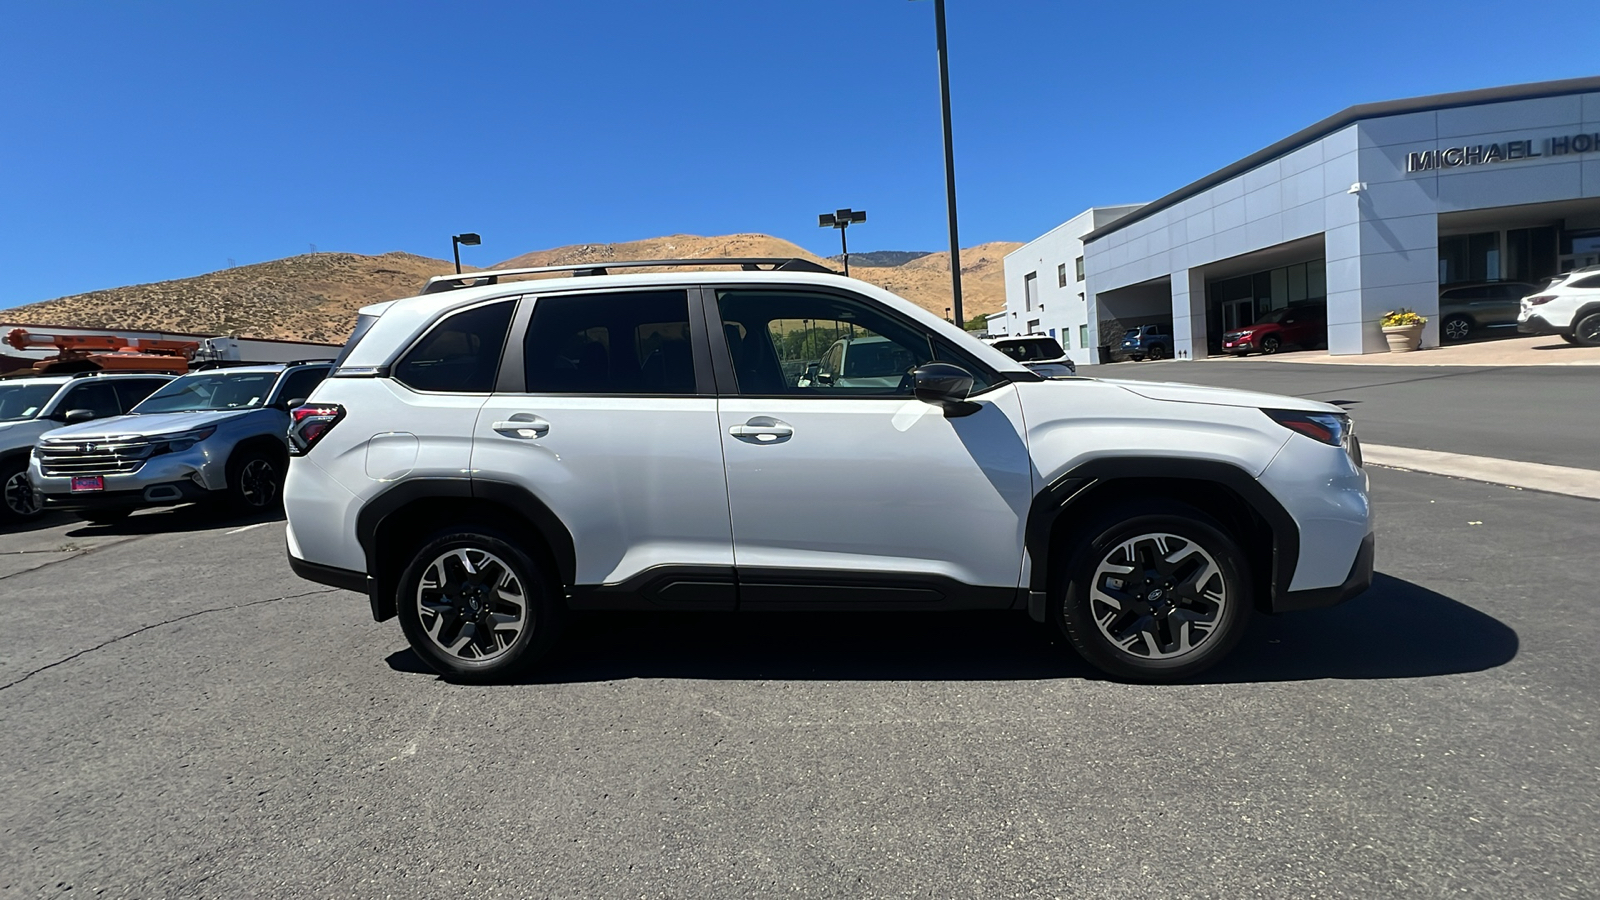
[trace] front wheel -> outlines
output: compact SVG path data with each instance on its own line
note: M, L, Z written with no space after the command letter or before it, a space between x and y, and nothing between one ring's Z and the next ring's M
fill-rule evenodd
M561 626L563 607L552 576L508 540L481 529L466 526L441 533L417 550L400 579L396 601L402 628L414 652L433 669L448 678L473 682L492 682L514 677L535 664L553 645Z
M1583 317L1574 324L1573 335L1577 344L1591 347L1600 346L1600 311Z
M28 476L27 461L24 457L0 464L0 521L21 521L32 518L40 512L41 506L39 498Z
M1281 343L1278 337L1269 335L1262 340L1260 350L1263 355L1270 355L1275 354L1280 350Z
M1458 341L1466 339L1470 335L1472 328L1472 323L1467 317L1460 315L1452 315L1445 318L1441 326L1441 333L1445 340L1452 341Z
M285 467L277 456L261 451L249 451L229 463L227 497L229 505L237 512L244 513L266 512L275 508L280 504Z
M1068 565L1068 579L1054 606L1057 622L1073 646L1090 663L1116 677L1149 682L1173 681L1194 675L1221 660L1241 638L1252 602L1247 560L1237 543L1214 521L1198 510L1179 503L1151 501L1122 507L1089 528L1089 540L1077 549Z

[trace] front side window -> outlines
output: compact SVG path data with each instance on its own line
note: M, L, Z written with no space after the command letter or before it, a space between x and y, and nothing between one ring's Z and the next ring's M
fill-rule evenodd
M133 411L141 414L156 413L205 411L260 407L264 404L278 378L278 372L231 372L222 371L184 375L170 382L140 403Z
M74 387L58 408L58 412L68 412L79 409L86 409L92 411L95 418L100 418L119 415L121 411L114 389L109 383L97 382Z
M965 367L974 374L974 392L990 383L971 361L927 333L864 302L835 295L726 289L717 295L740 394L762 396L902 397L912 395L911 370L935 359L943 359Z
M515 301L506 300L461 311L445 318L423 337L395 366L393 378L413 389L421 391L456 393L487 393L493 389L503 347Z
M60 383L50 384L0 384L0 422L19 421L33 419L39 414L43 407L60 388Z
M688 316L687 292L680 290L540 297L536 302L524 345L526 389L529 393L605 395L689 395L697 392Z

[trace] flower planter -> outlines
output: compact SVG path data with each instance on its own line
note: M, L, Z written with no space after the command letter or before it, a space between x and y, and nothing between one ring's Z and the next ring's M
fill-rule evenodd
M1382 327L1382 331L1389 345L1390 352L1410 352L1416 350L1419 346L1424 326L1422 323L1412 325L1390 326Z

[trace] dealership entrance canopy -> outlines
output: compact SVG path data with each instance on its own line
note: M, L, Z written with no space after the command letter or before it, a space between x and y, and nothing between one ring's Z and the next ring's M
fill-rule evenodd
M1265 317L1283 319L1303 307L1313 319L1326 318L1325 334L1305 341L1337 355L1385 350L1378 319L1386 312L1407 307L1428 318L1423 345L1514 325L1515 300L1558 272L1600 262L1600 77L1487 89L1355 106L1172 193L1103 224L1082 237L1088 329L1113 347L1123 331L1139 324L1171 324L1175 356L1197 358L1222 352L1225 337Z

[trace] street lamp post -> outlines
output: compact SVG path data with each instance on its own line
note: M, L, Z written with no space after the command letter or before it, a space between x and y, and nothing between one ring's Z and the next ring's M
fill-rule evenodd
M481 245L480 235L476 233L464 233L457 235L452 235L452 242L456 274L461 274L461 264L459 254L459 246L463 245L472 246Z
M940 79L942 120L948 218L949 222L953 307L956 320L962 320L962 298L954 166L945 17L944 0L934 0L936 23L936 37Z
M840 231L845 276L849 276L846 230L850 224L857 224L866 222L866 212L846 208L837 210L833 213L819 214L819 227L833 227Z

